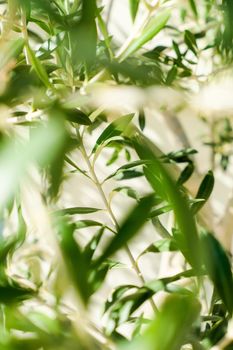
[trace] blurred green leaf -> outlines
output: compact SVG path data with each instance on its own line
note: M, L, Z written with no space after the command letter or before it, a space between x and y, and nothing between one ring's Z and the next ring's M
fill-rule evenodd
M169 10L165 10L156 16L151 18L149 22L145 27L142 32L138 37L138 38L132 40L132 41L119 57L120 61L122 61L133 54L145 44L157 35L164 27L168 21L170 17L170 12Z
M68 223L63 217L58 220L57 225L59 236L59 241L61 249L67 269L67 272L71 278L73 282L84 302L86 304L91 294L90 287L88 283L88 276L89 272L85 257L82 253L82 251L74 237L74 232L76 228L75 224Z
M85 228L87 227L98 226L102 226L102 223L92 220L80 220L75 223L76 224L76 228L79 229Z
M71 27L69 32L72 49L72 61L73 67L77 67L77 61L84 61L88 65L94 62L96 58L97 33L95 18L97 14L96 1L94 0L88 0L90 1L81 0L82 8L81 18L79 22ZM85 40L82 39L85 38Z
M140 254L138 258L139 258L147 253L157 253L173 251L177 251L179 249L175 240L171 238L172 239L162 239L155 242L148 247L141 253Z
M127 242L135 236L146 221L149 215L149 212L153 204L153 196L147 196L140 200L140 201L137 205L131 212L125 220L118 230L117 234L115 236L104 250L101 256L96 263L97 265L104 261L125 245Z
M20 38L17 39L11 40L9 40L2 48L1 46L0 59L0 69L2 69L6 64L15 59L18 58L19 54L22 52L24 45L24 39Z
M192 10L196 18L198 18L198 13L197 9L196 0L189 0L189 3Z
M19 283L12 279L8 278L3 278L5 279L1 281L0 286L0 303L7 304L7 305L19 303L20 302L33 297L36 295L36 291L32 289L25 287L21 286Z
M66 117L67 115L67 120L72 121L70 122L76 123L82 125L91 125L92 123L88 116L80 110L76 109L70 110L66 109L65 111Z
M188 30L185 30L184 36L184 40L189 49L196 55L197 48L197 44L196 39L193 33Z
M150 217L153 218L159 216L172 210L172 206L171 205L167 205L160 208L156 208L158 209L152 210L152 212L150 213Z
M28 56L30 63L35 71L37 75L39 78L47 88L51 88L54 89L53 85L50 83L49 78L46 71L44 67L33 51L29 46L30 45L26 45L26 48Z
M202 253L205 266L206 270L212 281L220 297L223 301L230 315L232 315L233 307L233 301L232 297L233 289L233 278L231 269L231 265L228 257L226 253L221 245L215 237L210 233L203 231L201 236L202 248Z
M177 72L177 67L175 66L173 66L168 72L166 79L166 83L167 85L171 85L176 78L177 76L178 70Z
M139 194L132 188L128 186L122 186L124 187L120 187L114 188L115 189L111 192L120 192L126 194L127 196L132 198L138 201L139 199Z
M103 225L98 231L89 242L85 247L84 250L84 254L87 261L90 261L92 259L95 252L102 237L105 229L105 228Z
M84 207L70 207L72 208L67 208L56 211L55 214L62 215L69 215L84 214L88 214L96 212L101 210L103 210L98 208Z
M141 0L129 0L130 6L130 11L133 22L135 19L137 14L140 1Z

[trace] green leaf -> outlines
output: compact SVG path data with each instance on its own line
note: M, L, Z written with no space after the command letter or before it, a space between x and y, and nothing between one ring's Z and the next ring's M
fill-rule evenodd
M127 292L132 289L138 289L138 287L134 285L130 285L131 284L127 285L123 285L116 288L111 295L111 296L107 301L105 304L104 313L106 313L109 308L113 305L119 300L120 300L123 295Z
M7 304L9 304L8 305L17 303L33 297L36 295L36 291L30 288L22 287L19 283L12 279L8 278L4 280L1 280L0 287L0 303Z
M66 128L65 121L65 116L62 111L58 108L53 108L47 112L50 119L56 118L58 123L60 122L60 128L64 130L64 134L65 136L64 140L60 144L59 148L54 154L54 158L46 169L48 177L49 186L48 187L48 195L53 199L57 198L59 194L59 190L63 179L63 173L65 162L65 157L66 153L72 149L74 141L69 135Z
M138 201L139 199L139 194L132 188L128 186L122 186L124 187L119 187L115 188L112 192L121 192L128 196L129 197L134 199Z
M7 258L8 254L9 254L14 250L18 240L17 237L13 236L14 237L11 237L3 239L1 237L0 244L0 264L4 264L4 266L7 262Z
M51 88L54 89L53 85L50 83L49 78L46 71L44 67L33 51L29 46L30 45L26 45L26 48L28 56L30 63L35 71L37 75L39 78L47 88Z
M114 302L115 297L108 305L109 313L107 331L109 335L120 325L127 322L131 314L141 306L144 302L150 298L153 293L148 289L142 287L135 292L123 297L119 299ZM118 296L124 294L132 289L128 286L122 286L122 289L117 289ZM134 285L133 288L137 288Z
M76 228L79 229L85 228L88 227L98 226L102 226L102 223L92 220L80 220L75 223L76 224Z
M90 178L86 171L77 166L78 165L71 160L73 159L71 159L66 155L65 154L64 160L76 170L85 176L90 179Z
M178 61L181 61L182 59L182 55L180 51L179 46L174 40L172 40L173 48L176 54Z
M191 148L187 148L177 151L171 152L160 157L164 162L168 162L175 163L173 162L180 163L190 163L191 161L189 157L191 155L193 155L197 153L197 152L195 149Z
M131 17L134 22L135 19L137 14L140 1L141 0L129 0L130 4L130 11Z
M204 178L198 190L196 197L196 199L202 199L205 201L198 202L193 204L191 208L192 213L195 214L202 208L209 198L213 190L214 186L214 181L215 183L213 172L211 171L209 171Z
M131 212L120 227L117 233L114 237L110 242L103 252L101 256L97 261L97 265L104 261L125 245L128 241L134 237L145 223L149 215L150 210L153 204L153 196L147 196L140 200L138 204Z
M178 249L178 247L176 241L173 239L161 239L152 244L148 247L140 254L138 258L139 258L143 255L147 254L148 253L159 253L173 251L177 251Z
M102 133L97 140L95 145L92 151L92 153L96 153L95 152L99 146L103 144L106 141L114 137L119 136L124 132L129 125L134 116L134 114L130 114L119 118L112 122Z
M189 3L192 10L196 18L198 18L198 13L197 9L196 2L195 0L189 0Z
M146 125L146 120L144 111L142 111L144 110L140 111L138 118L139 126L142 131L143 131Z
M88 207L70 207L72 208L67 208L59 210L56 211L55 214L62 215L69 215L84 214L88 214L96 212L101 210L103 209Z
M152 224L154 227L156 231L160 236L161 237L166 239L170 239L171 237L170 233L168 231L160 221L158 218L159 217L155 217L151 219Z
M154 17L151 18L149 22L145 27L142 32L137 38L132 40L132 41L119 57L120 61L122 61L133 54L145 44L157 35L164 27L168 21L170 17L170 12L169 10L165 10L158 15Z
M184 169L181 173L177 181L177 185L180 186L184 184L192 175L194 171L194 166L192 162L190 162Z
M140 160L138 161L134 161L130 163L124 165L117 169L114 173L109 175L104 181L104 182L114 177L119 180L124 178L124 176L121 177L121 174L125 175L124 174L124 173L126 170L134 168L142 165L146 163L145 162Z
M101 239L105 229L105 227L104 226L99 229L99 230L89 242L85 247L83 252L85 257L87 261L91 261Z
M171 85L176 78L177 74L178 71L176 66L174 65L169 71L166 78L166 83L167 85Z
M150 213L150 217L153 218L159 216L172 210L172 206L171 205L167 205L165 206L164 206L160 208L154 210Z
M108 50L109 57L112 59L113 58L113 54L111 48L111 37L108 32L107 23L105 23L105 22L101 15L102 8L98 8L97 10L97 14L98 24L100 30L103 36L105 44Z
M206 270L216 289L220 297L224 303L230 315L232 315L233 307L233 300L232 296L233 292L233 278L231 269L231 265L228 257L226 253L221 245L215 237L210 233L203 231L201 236L202 248L202 252L204 263Z
M185 30L184 36L184 40L189 49L196 55L197 44L196 39L193 33L188 30Z
M143 173L139 171L135 170L126 170L122 171L117 174L116 174L114 178L118 181L133 179L139 177L143 176Z
M65 112L67 119L68 120L74 123L76 123L82 125L91 125L92 123L88 116L83 112L81 110L75 109L70 110L66 109Z

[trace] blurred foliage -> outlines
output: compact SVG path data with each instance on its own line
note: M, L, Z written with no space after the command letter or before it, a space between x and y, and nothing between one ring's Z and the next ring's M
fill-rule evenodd
M103 106L96 108L88 100L92 85L107 82L115 86L126 85L140 87L156 86L167 89L175 88L183 94L190 91L193 82L206 81L219 70L227 70L232 63L233 53L233 4L231 0L214 1L210 0L160 1L153 5L145 0L130 0L127 5L132 22L136 24L142 10L147 14L140 28L122 46L110 32L108 20L114 7L111 1L105 6L98 0L9 0L0 2L1 23L0 56L0 349L7 350L97 349L192 350L210 349L219 342L225 341L233 310L233 293L232 258L210 230L201 214L214 188L214 171L219 159L222 169L227 170L232 152L232 122L229 115L209 121L204 115L200 116L211 130L210 137L205 143L212 151L211 169L200 178L196 194L190 192L187 184L197 172L195 158L197 150L187 147L164 154L144 133L148 123L146 111L142 108L129 114L119 113L112 114ZM105 326L93 324L89 310L95 294L103 286L110 271L122 265L117 253L125 251L139 284L122 284L116 287L101 307L105 316ZM99 207L62 207L60 200L64 183L71 174L78 174L94 185L102 200ZM179 273L158 278L156 274L145 280L139 264L141 256L169 253L182 257L183 269ZM144 225L148 225L155 240L135 257L128 244L135 236L140 234ZM134 204L120 224L111 207L113 196L128 196ZM96 159L106 150L112 152L105 167L111 169L106 179L100 180L95 170ZM211 61L211 71L208 76L198 75L197 68L204 58ZM166 297L164 303L158 306L153 298L162 292ZM104 185L108 181L115 183L110 195L105 194ZM147 191L140 191L133 185L135 177L140 180ZM168 39L164 45L156 45L157 35L165 35ZM152 317L147 317L145 310L147 300L153 311ZM96 218L95 213L105 213L112 221ZM86 141L91 134L95 139L94 144L87 148ZM166 225L163 217L172 214L172 225ZM80 238L81 229L87 232L85 245ZM131 331L126 336L121 326L130 326ZM232 349L231 340L220 349ZM88 196L89 186L84 190Z

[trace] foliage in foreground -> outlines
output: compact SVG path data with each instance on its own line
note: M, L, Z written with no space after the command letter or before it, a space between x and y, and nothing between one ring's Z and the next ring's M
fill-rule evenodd
M94 99L99 87L137 87L141 93L152 86L167 93L176 89L184 96L192 91L193 80L198 84L212 77L216 70L226 70L231 63L233 38L231 1L191 0L184 2L160 1L153 6L142 0L129 0L132 21L137 21L143 8L148 13L138 32L120 48L115 38L109 34L106 10L99 1L39 0L11 0L1 2L0 98L1 102L0 165L0 211L1 215L0 256L0 349L143 349L147 350L210 349L220 342L221 349L232 349L232 340L226 336L233 312L233 281L230 252L226 251L217 239L204 213L214 186L214 169L219 164L226 171L231 157L232 129L230 115L209 121L204 112L199 116L210 129L212 138L205 144L211 149L212 161L209 172L199 176L194 156L198 152L185 141L182 149L165 154L143 133L149 123L143 104L125 113L109 110L109 106ZM117 253L124 251L138 280L137 284L120 284L102 306L106 320L104 328L92 323L89 310L92 300L105 283L109 273L121 265ZM83 178L96 188L102 200L99 208L86 206L64 207L61 199L64 184L73 174ZM153 256L169 253L182 259L182 268L179 273L158 278L156 274L146 281L140 268L140 258L148 253ZM149 227L152 236L156 240L135 258L129 244L131 239L141 234L145 225ZM112 196L131 199L132 206L128 214L119 222L111 206ZM99 178L95 165L106 150L108 155L109 175L104 179ZM213 60L211 73L206 76L197 74L196 69L203 56ZM176 109L160 100L161 106L153 108L163 114L180 111L187 102L182 101ZM157 34L167 35L170 39L168 46L156 45ZM131 185L136 177L146 191L139 191ZM199 179L194 193L189 184L193 177ZM156 297L159 293L166 296L165 301L158 306ZM110 180L113 185L112 191L107 194L104 187ZM80 239L82 229L86 232L85 245ZM124 327L130 327L130 336L125 337ZM154 311L152 317L146 316L148 307ZM170 215L173 219L170 226L164 218ZM102 219L101 213L105 213L112 221ZM153 38L154 49L146 48ZM95 141L91 148L86 144L91 139ZM174 115L173 121L182 129Z

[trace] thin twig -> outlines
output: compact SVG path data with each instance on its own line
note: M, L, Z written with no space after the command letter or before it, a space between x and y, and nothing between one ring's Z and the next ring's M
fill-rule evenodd
M80 144L80 150L82 154L84 159L86 162L91 176L96 186L104 204L109 215L117 231L119 229L119 225L114 213L113 212L111 207L104 192L100 182L97 176L88 156L78 129L76 129ZM135 271L139 279L143 286L145 284L145 280L139 267L135 259L134 258L132 253L128 245L127 246L126 244L125 249L133 268ZM154 312L157 313L158 311L157 307L155 304L153 299L151 297L150 302Z

